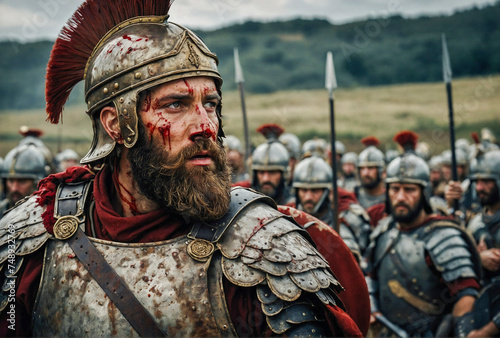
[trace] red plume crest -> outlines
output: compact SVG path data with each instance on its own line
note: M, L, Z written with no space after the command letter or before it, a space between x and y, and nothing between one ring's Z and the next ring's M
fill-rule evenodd
M152 16L167 15L173 0L86 0L75 12L62 29L53 47L47 67L46 82L46 104L47 120L56 125L61 117L63 108L73 87L84 78L84 72L87 61L91 55L95 46L105 34L118 24L128 19L139 16Z
M477 132L473 132L472 131L471 136L475 144L479 144L480 143L480 139L478 134Z
M30 128L26 126L21 126L18 132L20 132L18 133L24 137L30 136L39 137L40 137L43 135L43 131L40 129L34 128Z
M267 140L272 139L278 139L279 136L284 132L284 128L276 124L270 123L268 124L264 124L260 126L257 130L257 132L262 133L260 134L264 135Z
M394 136L393 140L399 144L405 151L410 150L415 150L417 145L419 135L412 131L405 130L398 133Z
M361 143L366 147L370 146L374 146L376 147L380 145L380 143L379 139L374 136L368 136L361 139Z

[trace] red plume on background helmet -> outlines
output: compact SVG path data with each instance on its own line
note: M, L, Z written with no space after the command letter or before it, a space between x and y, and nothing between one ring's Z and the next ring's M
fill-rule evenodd
M480 143L480 139L478 133L476 132L472 132L471 134L471 138L472 138L475 144L479 144Z
M415 150L417 145L419 135L412 131L405 130L398 133L394 136L393 140L401 146L404 150L404 151Z
M380 143L379 139L374 136L368 136L361 139L361 143L366 147L370 146L374 146L376 147L380 145Z
M21 126L18 132L20 132L18 133L24 137L30 136L39 137L40 137L43 135L43 131L40 129L34 128L30 128L26 126Z
M56 125L61 117L63 108L73 87L84 78L85 67L95 47L104 35L118 24L130 18L141 16L154 16L167 15L173 0L87 0L80 6L68 21L61 31L52 49L47 68L46 81L46 104L47 120Z
M264 135L267 140L274 139L278 139L280 135L284 132L284 128L276 124L270 123L268 124L264 124L260 126L257 130L257 132L262 133L260 134Z

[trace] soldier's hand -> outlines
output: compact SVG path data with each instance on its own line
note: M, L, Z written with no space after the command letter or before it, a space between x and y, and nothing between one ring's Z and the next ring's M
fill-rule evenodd
M460 200L463 194L463 191L461 187L460 182L450 181L449 181L447 185L445 187L445 198L447 203L449 207L452 207L455 200Z
M482 266L486 269L490 271L497 271L500 267L500 249L494 248L486 250L480 252L480 254Z
M377 320L375 316L380 315L382 314L379 312L372 312L370 316L370 325L377 323Z

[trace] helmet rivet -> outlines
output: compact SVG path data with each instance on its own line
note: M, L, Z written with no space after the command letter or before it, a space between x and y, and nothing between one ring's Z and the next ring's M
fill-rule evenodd
M104 94L107 94L108 93L108 89L106 88L104 88L103 91Z
M132 140L133 139L129 136L128 138L127 136L127 142L129 142L129 144Z
M126 114L127 114L127 109L123 109L123 113Z
M119 84L117 83L115 83L114 86L115 89L118 89L119 88Z
M119 100L120 103L123 103L124 102L124 98L122 96Z
M141 73L140 72L136 72L135 74L135 78L138 79L142 78L141 77Z

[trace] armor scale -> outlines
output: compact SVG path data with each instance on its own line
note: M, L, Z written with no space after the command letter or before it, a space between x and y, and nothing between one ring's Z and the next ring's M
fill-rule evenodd
M377 266L378 290L378 308L390 321L402 327L409 333L422 333L428 330L434 331L444 315L455 302L443 280L449 283L461 278L478 278L479 273L477 269L479 263L478 259L470 249L473 244L459 228L447 223L439 223L435 222L408 232L399 231L392 222L387 225L378 225L387 229L382 229L380 236L377 236L379 232L373 234L376 239L372 260L373 265ZM431 269L426 262L426 254L428 254L439 273Z

